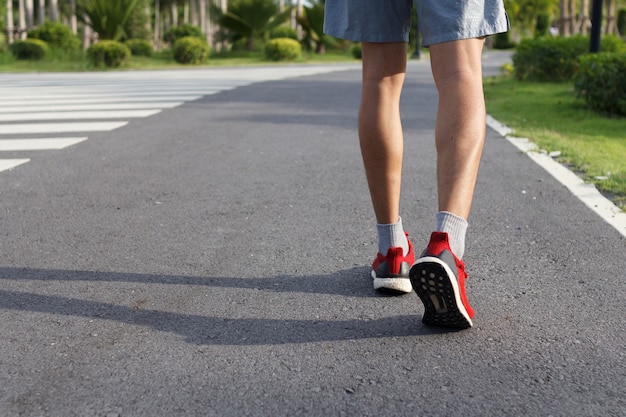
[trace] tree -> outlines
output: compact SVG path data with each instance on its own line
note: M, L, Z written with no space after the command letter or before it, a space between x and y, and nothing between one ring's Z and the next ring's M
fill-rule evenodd
M297 17L297 21L301 26L304 32L304 40L313 43L315 46L315 52L319 54L325 53L325 46L326 36L323 31L324 15L325 4L323 0L318 2L313 3L309 6L304 6L302 14Z
M83 19L84 23L90 25L93 30L98 34L100 39L113 40L118 40L125 35L124 26L137 6L138 0L83 0L79 2L78 8L81 13L79 16L85 16L89 19Z
M254 50L254 40L259 37L263 37L272 29L284 23L291 12L291 8L287 8L283 12L279 12L277 4L272 0L231 0L228 4L228 8L225 13L219 8L214 5L211 9L212 13L216 16L216 20L222 27L231 31L234 40L245 39L246 43L246 49L250 50Z

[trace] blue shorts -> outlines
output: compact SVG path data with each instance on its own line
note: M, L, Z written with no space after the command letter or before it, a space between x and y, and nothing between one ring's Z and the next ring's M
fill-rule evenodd
M324 33L342 39L365 42L408 42L411 23L411 10L413 2L415 2L418 18L418 26L422 36L423 45L427 46L438 43L463 39L477 38L508 31L509 23L502 0L326 0L325 10Z

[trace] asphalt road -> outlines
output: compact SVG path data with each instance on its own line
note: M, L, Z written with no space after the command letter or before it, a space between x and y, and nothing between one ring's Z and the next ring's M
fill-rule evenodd
M469 269L468 294L476 313L473 330L447 331L421 326L422 307L415 293L391 298L373 292L368 268L376 252L374 221L361 163L355 128L360 84L358 66L336 66L313 71L295 65L290 72L278 68L197 70L192 72L71 75L1 75L0 102L23 88L26 105L42 104L43 93L56 97L70 89L76 97L121 91L111 102L120 104L139 90L146 110L146 90L180 95L151 115L111 115L107 130L81 132L36 133L15 126L105 122L67 113L61 121L2 122L0 140L13 140L14 150L3 150L0 159L23 162L0 173L0 416L622 416L626 415L625 293L626 239L578 200L566 188L494 131L489 130L472 214L465 258ZM411 62L402 101L406 146L402 217L417 248L423 247L436 221L433 131L437 97L426 62ZM49 137L83 139L52 150L27 149L20 140ZM486 73L497 70L499 57L486 56Z

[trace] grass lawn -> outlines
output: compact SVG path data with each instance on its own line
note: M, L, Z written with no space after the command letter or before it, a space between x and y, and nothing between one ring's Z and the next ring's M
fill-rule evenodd
M176 62L169 51L155 52L151 58L134 56L120 68L110 69L100 67L96 68L90 64L82 51L65 52L51 50L43 61L17 60L8 52L0 53L0 72L63 72L136 70L215 67L220 66L267 65L285 64L266 60L262 51L256 51L250 52L246 51L223 53L212 53L211 58L201 65L184 65ZM320 55L314 53L304 52L301 58L292 62L297 64L318 63L357 62L349 52L333 52Z
M608 117L594 112L586 108L584 101L576 99L572 83L544 83L520 82L507 75L486 79L484 85L488 113L515 131L512 136L527 138L546 151L561 151L559 160L588 181L593 183L622 209L626 209L626 118Z

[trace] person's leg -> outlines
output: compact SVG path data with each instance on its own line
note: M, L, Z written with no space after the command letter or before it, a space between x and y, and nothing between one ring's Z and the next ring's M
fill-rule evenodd
M435 134L437 153L437 177L439 210L448 212L467 220L469 216L486 130L486 116L483 90L481 57L484 39L466 39L438 44L430 46L432 72L439 94L439 102Z
M403 137L400 116L400 97L405 75L407 51L406 43L370 43L366 42L362 44L363 50L363 78L361 104L359 114L359 138L366 175L377 223L379 252L372 266L372 274L375 289L389 290L406 293L412 291L408 273L414 259L412 247L403 229L399 213L399 209L403 152Z
M363 56L362 93L359 114L359 138L366 175L376 219L379 224L390 224L398 221L403 150L403 137L400 116L400 96L405 75L407 47L405 43L362 43Z
M437 179L439 212L437 218L437 230L432 235L428 246L422 257L416 261L410 272L412 285L425 307L423 322L432 325L462 328L471 327L474 313L467 299L464 286L467 276L462 258L465 244L465 235L485 137L486 117L482 83L482 71L481 56L483 44L483 39L468 39L435 44L430 47L432 72L439 95L439 103L435 134L437 154Z

